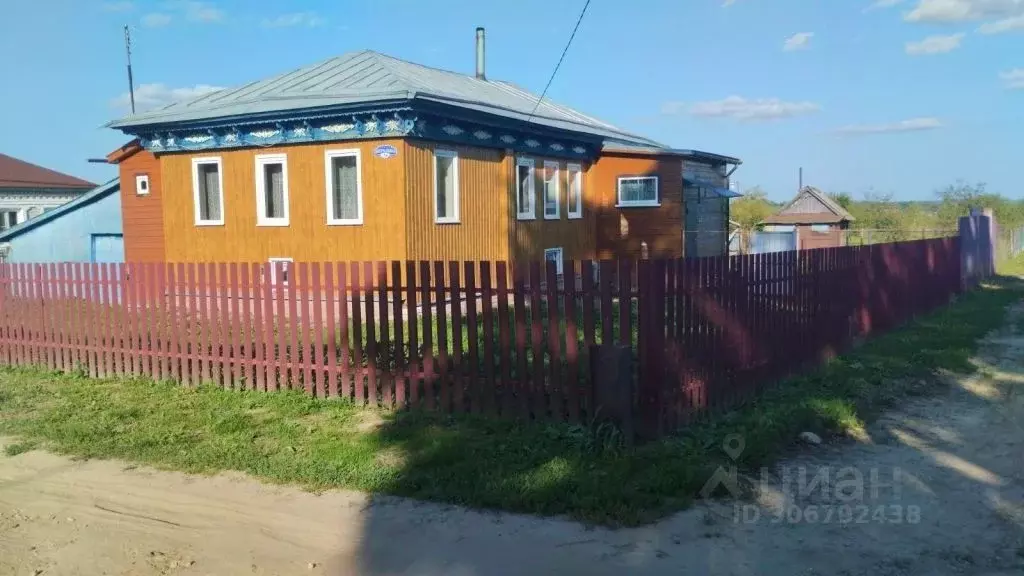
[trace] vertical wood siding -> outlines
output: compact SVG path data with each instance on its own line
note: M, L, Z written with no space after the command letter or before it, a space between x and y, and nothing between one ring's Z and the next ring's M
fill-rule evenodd
M408 150L403 139L391 139L188 153L162 155L166 249L166 260L172 261L224 262L229 261L264 261L272 257L292 258L296 261L351 260L385 260L406 258L406 211L402 192L405 188L404 157ZM327 224L325 150L356 149L360 150L363 215L363 225L342 226ZM286 154L289 191L289 225L285 227L257 226L255 155ZM225 225L221 226L195 226L191 166L192 158L219 156L222 162ZM398 156L388 159L374 157L373 150L380 144L391 144L399 150Z
M410 260L508 260L508 231L509 197L502 192L507 189L508 176L503 151L495 149L437 144L423 141L408 141L404 156L407 186L405 191L407 255ZM434 205L434 148L457 151L458 157L459 223L449 224L435 224Z
M590 169L589 184L596 193L597 214L596 227L597 258L639 258L641 254L641 244L647 242L648 253L651 258L673 258L682 256L683 241L682 168L682 159L668 156L652 156L616 155L602 155ZM658 176L661 206L616 208L617 196L617 179L621 176Z
M140 150L119 163L119 169L123 232L125 247L125 259L129 262L159 262L165 260L164 217L162 202L163 190L161 179L161 160L148 151ZM136 195L135 176L148 174L150 190L148 195L142 196ZM191 188L188 197L191 198Z
M597 191L587 163L539 156L520 156L533 160L535 164L535 220L518 220L516 212L516 157L512 157L507 168L508 180L507 200L511 231L509 238L512 259L522 261L543 259L544 249L562 247L564 259L593 259L596 252ZM545 220L543 213L544 183L543 170L545 161L557 162L559 167L560 204L559 219ZM570 163L581 164L582 173L583 219L568 219L568 171L566 166Z

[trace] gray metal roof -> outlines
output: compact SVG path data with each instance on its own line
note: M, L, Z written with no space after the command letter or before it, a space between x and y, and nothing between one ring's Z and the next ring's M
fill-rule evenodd
M546 99L537 107L538 97L508 82L478 79L474 76L419 65L367 50L349 53L270 78L214 92L191 100L175 103L155 110L126 117L109 123L109 127L126 129L171 123L192 122L264 113L288 112L334 106L351 105L386 101L419 100L435 102L522 121L528 120L542 126L579 132L660 148L660 143L619 129L609 124Z

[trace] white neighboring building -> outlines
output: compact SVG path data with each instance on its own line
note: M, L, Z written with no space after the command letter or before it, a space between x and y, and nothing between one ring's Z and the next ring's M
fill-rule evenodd
M10 156L0 153L0 230L5 230L68 202L96 187L93 183L14 158Z

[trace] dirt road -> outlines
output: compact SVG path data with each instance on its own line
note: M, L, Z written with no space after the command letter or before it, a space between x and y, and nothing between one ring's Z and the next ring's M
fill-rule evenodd
M588 529L575 523L485 512L342 492L314 495L290 488L268 486L242 476L192 477L107 461L79 462L37 451L0 459L0 574L29 575L82 574L184 575L275 574L413 574L417 575L536 574L590 574L853 575L1024 574L1024 307L1018 306L1002 330L986 339L978 356L980 375L955 381L942 395L915 400L875 424L861 438L806 448L765 476L756 505L702 504L653 526L627 530Z

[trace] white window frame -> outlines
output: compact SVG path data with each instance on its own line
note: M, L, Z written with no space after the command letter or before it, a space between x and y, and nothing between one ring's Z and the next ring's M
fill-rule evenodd
M362 177L361 170L361 155L359 149L330 149L325 151L326 213L326 221L328 225L348 226L355 225L362 225L364 221ZM332 168L332 160L338 157L352 157L356 158L357 196L357 217L353 219L349 218L334 218L333 193L334 176Z
M135 177L135 192L137 196L148 196L150 193L150 182L148 174L137 174Z
M257 226L283 227L289 225L290 207L287 158L286 154L266 154L255 156L257 222ZM282 167L283 191L283 217L273 218L266 216L266 196L264 166L279 163Z
M566 194L567 204L567 215L568 219L579 219L583 218L583 173L581 164L573 163L568 163L566 168L567 176L567 190ZM575 183L578 193L576 200L576 206L569 205L571 198L571 191Z
M286 285L290 284L290 280L292 276L294 259L289 257L272 257L268 259L270 265L271 284L278 284L277 271L276 263L285 263L284 270L288 277L281 283Z
M518 220L527 221L536 220L536 192L535 188L536 178L535 171L536 163L532 158L517 158L515 171L516 193L516 212ZM528 181L529 189L529 193L528 197L530 201L529 211L524 210L524 207L520 205L521 192L521 184L519 176L519 168L524 166L528 167L530 176Z
M545 270L546 268L546 264L549 260L548 255L551 253L557 253L557 259L555 259L556 265L556 271L557 275L562 276L563 274L564 252L562 247L553 247L544 249L544 254Z
M658 176L622 176L617 179L616 201L617 200L616 207L657 207L661 205L660 198L660 184ZM621 186L623 181L634 180L652 180L653 178L655 185L655 201L637 201L623 202L621 196Z
M435 149L433 156L433 202L434 218L435 224L456 224L460 223L460 198L459 187L460 183L459 174L459 157L457 151L449 149ZM451 158L454 171L453 185L454 193L453 203L454 209L454 215L449 217L439 217L438 213L437 196L437 166L439 157Z
M542 184L542 202L543 218L546 220L559 220L561 215L561 188L560 184L561 174L560 164L556 161L543 161L544 173L544 178ZM555 211L552 215L547 212L548 200L548 185L549 181L547 177L549 169L553 169L554 183L554 207Z
M222 158L218 156L216 157L201 157L192 159L192 172L194 208L194 220L196 226L219 226L224 225L225 211L224 202L225 192L223 184L223 165ZM200 206L200 193L198 173L198 166L208 164L215 164L218 170L219 206L220 218L216 220L202 220L200 217L201 213Z

